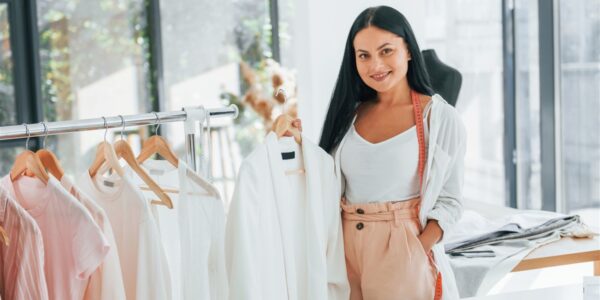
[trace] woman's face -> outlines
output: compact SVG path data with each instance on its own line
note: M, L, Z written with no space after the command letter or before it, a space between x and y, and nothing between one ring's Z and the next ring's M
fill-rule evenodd
M355 59L358 72L364 83L379 93L388 91L407 78L408 62L411 58L410 54L406 45L404 39L391 32L383 30L373 26L370 26L357 33L354 39Z

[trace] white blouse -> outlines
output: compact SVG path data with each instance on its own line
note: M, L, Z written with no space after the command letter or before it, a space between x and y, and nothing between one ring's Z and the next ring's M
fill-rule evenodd
M409 200L419 196L419 189L418 166L419 149L416 125L390 138L378 143L372 143L361 137L353 124L349 130L346 141L340 151L340 167L346 181L345 195L349 203L360 203L377 202L400 201ZM425 110L426 114L424 118L425 138L428 137L426 117L430 107L430 101Z

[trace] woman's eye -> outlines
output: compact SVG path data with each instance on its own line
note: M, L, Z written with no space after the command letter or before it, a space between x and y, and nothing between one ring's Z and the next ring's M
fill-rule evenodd
M366 59L367 57L367 55L363 53L358 55L359 59Z
M386 48L382 50L382 52L384 55L391 54L389 53L393 52L393 50L389 48Z

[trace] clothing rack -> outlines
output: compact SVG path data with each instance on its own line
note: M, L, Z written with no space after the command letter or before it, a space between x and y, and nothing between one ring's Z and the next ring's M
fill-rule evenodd
M75 132L114 128L121 128L135 126L140 126L161 124L182 121L186 122L186 156L188 163L194 170L198 171L196 161L196 151L195 132L187 130L189 127L193 128L195 122L199 122L200 130L200 134L203 134L204 122L210 123L210 118L219 117L228 117L237 118L239 112L238 107L233 104L227 107L206 109L202 106L192 107L185 107L181 111L161 112L130 115L103 117L91 119L74 120L5 126L0 127L0 140L7 140L29 138L34 137L56 135Z

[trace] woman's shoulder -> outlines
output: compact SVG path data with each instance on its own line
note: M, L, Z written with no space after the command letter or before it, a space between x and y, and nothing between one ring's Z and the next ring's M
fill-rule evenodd
M432 98L432 110L435 111L434 115L437 120L441 126L447 129L455 128L459 129L460 133L465 133L466 129L461 117L457 109L444 100L442 96L438 94L434 94L431 98Z
M440 116L444 118L446 118L454 120L460 120L460 116L456 108L448 103L442 96L438 94L434 94L431 98L431 102L432 109L434 109L438 111Z

